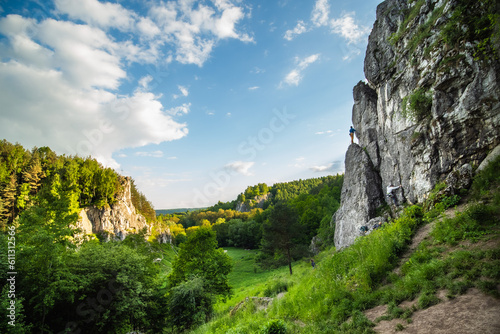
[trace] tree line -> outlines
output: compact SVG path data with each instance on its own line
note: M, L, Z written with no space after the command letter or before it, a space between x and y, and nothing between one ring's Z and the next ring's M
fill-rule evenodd
M173 236L174 244L179 245L186 239L186 235L191 231L203 226L210 227L216 232L216 236L219 246L225 247L229 246L250 249L260 249L260 254L258 259L261 265L266 268L279 266L309 255L309 246L314 236L320 245L325 247L333 244L333 228L330 224L332 215L339 207L341 190L343 181L343 174L276 184L270 187L263 183L248 187L236 200L224 203L220 202L213 206L205 209L188 212L171 213L158 216L158 224L168 227ZM240 212L235 210L236 203L244 200L248 201L254 199L249 196L260 196L271 193L263 208L254 208L249 212ZM279 240L284 237L288 240Z

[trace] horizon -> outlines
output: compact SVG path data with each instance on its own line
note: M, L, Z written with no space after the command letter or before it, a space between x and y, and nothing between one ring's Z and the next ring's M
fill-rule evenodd
M132 176L138 188L158 210L207 207L234 199L248 187L259 183L274 184L343 173L345 152L350 143L348 132L353 104L352 89L357 82L365 80L363 66L368 36L375 20L376 7L381 1L318 0L309 2L283 0L276 3L257 1L152 1L145 3L130 0L117 2L90 0L54 0L42 5L33 0L20 3L12 1L0 5L0 97L4 106L0 115L0 129L6 140L28 147L48 146L58 154L90 156L124 176Z

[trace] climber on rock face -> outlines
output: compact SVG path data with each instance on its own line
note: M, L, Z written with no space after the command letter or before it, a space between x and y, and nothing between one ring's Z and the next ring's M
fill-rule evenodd
M387 196L391 198L392 198L394 205L397 206L397 199L395 193L394 195L394 190L401 188L401 185L400 185L396 187L392 184L390 184L387 188Z
M354 126L351 126L349 132L349 134L351 138L351 144L353 143L354 137L354 133L357 131L352 127Z

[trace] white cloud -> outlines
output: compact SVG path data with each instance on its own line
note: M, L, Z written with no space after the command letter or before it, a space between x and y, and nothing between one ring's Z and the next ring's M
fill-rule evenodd
M284 38L289 41L293 40L294 37L301 34L305 33L308 30L305 24L302 20L300 20L294 29L288 30L285 33Z
M323 172L329 172L336 173L340 172L342 168L342 163L339 161L338 161L323 165L315 166L308 168L314 172L320 173Z
M55 0L55 17L39 21L16 15L8 15L0 18L0 32L4 37L0 42L0 98L2 105L0 116L0 131L5 139L31 147L49 146L59 153L92 155L108 166L119 167L111 155L120 149L144 146L148 144L179 139L188 133L187 125L174 119L189 112L191 104L185 103L179 106L164 106L160 101L161 96L150 93L151 82L159 79L162 73L147 75L138 80L135 89L120 91L124 82L131 77L128 67L131 63L150 64L157 68L175 59L181 63L203 65L220 39L234 39L245 42L252 42L253 38L238 29L238 25L248 14L248 7L239 6L229 1L219 0L213 5L196 3L190 0L175 2L162 2L143 16L123 7L118 3L93 0ZM189 92L185 86L178 86L181 96L188 96Z
M159 97L146 90L151 78L147 76L141 79L137 90L131 94L119 94L114 91L126 75L120 58L114 51L118 46L99 28L48 19L39 23L13 15L0 19L0 32L7 36L0 48L3 60L0 64L0 99L2 103L2 112L0 116L0 131L7 140L19 142L28 147L39 146L49 146L58 153L77 154L83 156L92 155L107 166L119 167L112 157L112 153L124 148L136 147L178 139L186 135L188 131L185 124L176 122L159 101ZM185 113L190 105L184 105L174 114Z
M355 12L348 13L344 13L342 17L338 19L333 19L329 22L333 33L338 34L347 39L349 44L358 42L367 37L370 31L369 27L361 26L357 25L354 20Z
M254 164L255 162L236 161L225 165L225 169L231 172L233 172L247 176L249 176L253 175L249 170Z
M169 114L174 116L179 115L185 114L189 113L191 105L191 103L185 103L180 106L174 107L166 111Z
M181 93L181 95L175 94L173 96L174 99L176 99L180 97L181 96L187 97L189 94L189 92L187 88L183 86L179 85L177 86L179 90Z
M217 41L221 39L233 38L245 42L253 42L253 39L248 34L239 32L235 29L238 22L244 18L245 14L242 7L238 7L227 1L215 1L216 7L215 9L202 4L198 4L191 1L184 1L179 3L171 2L163 3L153 7L150 11L151 16L162 32L163 38L170 44L175 45L176 60L181 63L188 64L195 64L201 67L209 57Z
M331 134L334 132L332 130L328 130L326 131L319 131L314 134L318 135Z
M302 79L302 72L311 64L315 62L320 58L320 54L314 54L301 59L297 57L295 59L296 67L287 74L279 86L282 87L285 85L293 85L298 86L298 85Z
M253 87L249 87L248 90L256 90L260 88L259 86L251 86Z
M141 36L151 39L160 35L161 31L158 27L151 19L146 17L146 18L143 17L139 19L137 23L137 27L141 33Z
M317 166L310 167L311 170L315 172L322 172L327 171L334 165L332 164L327 164L329 165Z
M328 24L329 8L328 0L317 0L315 4L314 8L311 14L311 19L314 25L318 27L323 26Z
M147 89L149 84L153 79L153 77L151 75L147 75L139 80L138 83L140 87Z
M163 157L164 153L162 151L158 150L157 151L153 151L149 152L141 151L135 153L136 156L145 157L150 157L159 158Z
M96 0L55 0L56 9L61 13L67 14L70 18L84 21L84 22L103 28L116 28L122 30L130 30L134 24L136 15L132 12L124 8L119 4L110 3L110 2L103 3Z

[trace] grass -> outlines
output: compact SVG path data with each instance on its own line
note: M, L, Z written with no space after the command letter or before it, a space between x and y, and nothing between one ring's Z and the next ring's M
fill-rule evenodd
M287 265L273 270L264 270L259 267L255 260L258 250L247 250L231 247L224 248L233 261L233 269L229 277L229 283L233 290L233 296L224 303L220 302L214 307L217 313L228 311L247 297L255 296L266 297L273 297L278 293L287 290L288 286L292 284ZM294 271L297 266L304 267L301 261L293 263Z
M432 203L424 210L418 206L407 207L401 216L367 236L358 238L353 245L340 251L330 249L319 254L316 258L317 267L313 270L305 260L294 263L294 275L290 277L286 267L271 271L262 271L255 266L255 252L231 248L227 249L234 262L234 270L230 277L230 281L236 291L234 297L226 303L217 305L217 313L213 320L197 329L193 333L309 333L373 333L374 324L362 312L378 305L388 305L388 314L374 321L403 319L410 325L414 312L442 302L436 295L439 290L446 290L448 299L466 293L469 288L475 287L488 294L499 297L497 287L500 283L500 248L497 242L488 242L499 238L500 230L500 205L498 193L500 182L497 171L500 167L500 158L477 177L470 192L478 202L453 218L443 218L442 212L448 207L457 204L458 199L437 196L443 184L437 186ZM422 242L403 265L399 262L417 227L433 220L437 221L428 240ZM286 291L282 298L276 298L264 309L257 299L244 299L250 296L274 296ZM399 306L404 301L414 301L414 306L405 309ZM237 303L240 307L237 312L230 312ZM400 265L399 274L393 270ZM402 325L395 329L402 330Z

